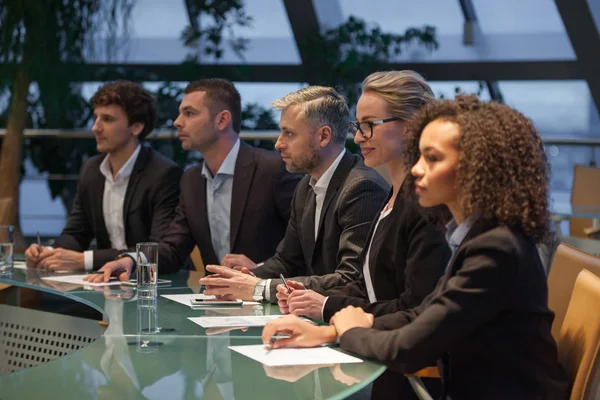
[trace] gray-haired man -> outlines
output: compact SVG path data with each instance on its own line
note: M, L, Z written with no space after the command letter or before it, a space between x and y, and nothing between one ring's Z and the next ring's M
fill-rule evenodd
M288 171L308 174L298 185L292 201L291 215L284 238L275 255L259 266L243 255L231 254L224 258L223 266L207 266L207 270L217 274L200 280L201 284L207 285L206 294L213 294L220 297L276 301L276 286L281 282L280 275L302 282L306 287L321 291L358 279L360 275L360 254L366 243L369 227L389 191L389 185L378 173L364 166L361 158L346 151L345 142L349 125L349 110L344 98L330 87L311 86L287 95L273 102L275 108L282 111L280 126L281 132L275 147L280 151ZM255 276L237 271L242 268L251 270Z

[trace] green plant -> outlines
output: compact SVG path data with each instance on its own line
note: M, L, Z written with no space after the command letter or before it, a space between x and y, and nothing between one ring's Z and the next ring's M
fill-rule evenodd
M379 26L367 24L364 20L356 17L350 17L347 21L339 26L309 38L303 43L298 44L311 57L305 65L307 73L305 80L311 84L318 84L332 86L345 95L349 104L355 104L360 94L360 83L369 74L381 69L410 46L420 45L431 51L437 49L439 45L437 41L435 27L427 26L420 28L407 28L403 34L395 34L383 32Z
M23 130L28 126L69 128L78 123L77 105L81 103L78 86L70 82L72 68L67 66L85 62L84 55L86 51L93 49L97 35L107 24L112 28L127 20L135 0L114 0L110 3L99 0L0 0L0 64L4 65L0 73L0 88L11 90L6 113L6 134L3 140L0 155L0 196L13 198L12 206L0 222L19 226L18 212L19 194L23 157ZM33 100L30 95L30 84L36 81L38 96ZM62 155L54 153L53 157L58 158ZM51 148L45 148L44 152L51 152ZM17 250L21 245L17 239Z

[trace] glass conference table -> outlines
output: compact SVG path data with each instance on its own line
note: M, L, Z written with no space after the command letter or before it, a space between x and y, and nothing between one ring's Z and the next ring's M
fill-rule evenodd
M28 313L38 313L42 316L31 316L36 326L49 316L55 324L61 324L63 329L69 324L79 331L85 325L88 331L80 336L68 334L68 340L83 340L74 351L62 350L66 354L35 366L0 375L0 399L44 398L111 399L119 398L180 399L269 399L344 398L362 389L379 376L386 368L380 364L369 361L353 364L279 367L268 367L229 349L229 346L261 344L261 328L255 327L229 330L217 328L205 329L186 318L206 315L280 315L277 305L265 304L246 306L242 309L198 311L160 296L166 294L199 293L197 272L185 271L161 277L172 281L170 286L158 288L157 308L151 310L137 299L135 289L123 286L89 287L53 282L41 279L50 273L35 270L15 269L11 276L0 276L0 283L13 285L12 289L25 288L57 295L100 311L108 325L93 320L64 316L5 305L0 305L0 317L17 314L15 318L27 318ZM149 335L143 327L149 318L155 318L160 331ZM42 329L28 328L40 337ZM48 329L45 336L53 336ZM63 323L61 318L71 318Z

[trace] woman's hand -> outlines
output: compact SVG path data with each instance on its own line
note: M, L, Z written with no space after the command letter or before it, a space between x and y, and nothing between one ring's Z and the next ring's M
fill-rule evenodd
M268 323L263 330L262 338L264 345L275 349L285 347L313 347L328 343L336 342L337 336L335 328L331 326L318 326L292 315L289 315L275 320ZM289 336L289 337L273 340L273 337L278 334Z
M337 335L341 337L347 330L357 327L372 328L374 320L374 315L365 312L362 308L358 308L353 306L349 306L339 311L331 318L330 322L335 328L337 332Z

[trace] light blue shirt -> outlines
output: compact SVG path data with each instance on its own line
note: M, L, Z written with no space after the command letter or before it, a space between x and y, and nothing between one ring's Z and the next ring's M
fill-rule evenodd
M459 226L454 219L446 224L446 231L445 235L446 239L451 251L451 257L449 262L447 266L448 267L452 261L456 252L460 246L466 236L477 219L476 217L469 217L462 222Z
M230 225L231 211L232 191L235 166L240 146L240 139L238 139L221 165L215 176L213 177L205 162L203 165L202 172L202 176L206 178L206 197L207 211L213 248L217 257L220 262L226 255L230 253Z

